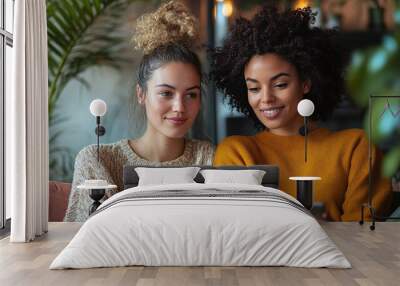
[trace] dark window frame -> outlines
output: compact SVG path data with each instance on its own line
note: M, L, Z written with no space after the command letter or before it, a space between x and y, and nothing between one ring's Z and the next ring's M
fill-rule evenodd
M9 55L6 55L6 46L13 48L13 34L6 30L6 16L5 12L6 4L6 0L0 0L0 10L1 14L0 29L0 64L1 62L0 71L0 237L6 236L10 231L10 225L11 219L6 219L6 200L5 177L5 130L6 126L5 121L5 104L6 82L5 78L6 74L6 57ZM15 0L11 0L13 6L12 10L14 14Z

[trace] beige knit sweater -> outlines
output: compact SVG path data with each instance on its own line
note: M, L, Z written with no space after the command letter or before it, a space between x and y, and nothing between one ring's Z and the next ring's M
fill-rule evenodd
M106 180L111 184L117 185L117 189L113 192L123 191L123 179L122 177L124 165L159 166L177 166L200 165L212 165L214 152L214 148L209 142L194 140L186 140L184 152L181 156L173 160L164 162L155 162L146 160L138 156L133 150L128 143L128 138L111 144L104 144L100 145L100 165L97 160L97 146L93 145L87 146L79 152L75 160L74 173L67 211L64 220L69 222L76 221L84 222L88 217L89 207L93 201L89 196L88 190L81 190L76 187L88 179L102 179ZM106 196L110 196L114 193L107 193Z

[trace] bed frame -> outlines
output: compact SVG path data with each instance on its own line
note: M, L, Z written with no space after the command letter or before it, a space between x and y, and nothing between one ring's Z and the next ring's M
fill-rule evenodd
M262 186L275 188L279 189L279 167L275 165L255 165L253 166L222 166L218 167L208 166L196 166L202 169L210 169L233 170L238 170L255 169L267 171L262 180ZM123 179L124 189L135 187L138 185L139 177L135 170L136 167L150 167L155 168L151 166L124 166L123 173ZM204 183L204 179L200 173L198 173L194 180L198 183ZM155 167L158 168L179 168L174 166L164 166L162 167Z

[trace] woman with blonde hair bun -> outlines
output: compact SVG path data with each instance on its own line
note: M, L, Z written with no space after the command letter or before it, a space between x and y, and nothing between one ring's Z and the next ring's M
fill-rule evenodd
M146 131L141 137L133 139L124 139L112 144L105 144L100 147L100 157L101 163L98 167L96 145L89 146L80 151L76 158L73 182L65 221L83 221L87 219L89 207L91 200L87 193L77 190L77 186L88 179L105 179L110 183L118 186L117 192L123 189L122 174L123 165L168 166L211 165L215 148L208 142L204 141L186 139L185 137L199 112L201 104L201 93L202 71L199 59L193 50L193 45L197 39L197 20L180 2L170 1L160 6L155 12L143 15L137 22L133 43L136 49L142 50L144 54L140 64L137 76L136 94L139 105L143 106L145 110L147 121Z

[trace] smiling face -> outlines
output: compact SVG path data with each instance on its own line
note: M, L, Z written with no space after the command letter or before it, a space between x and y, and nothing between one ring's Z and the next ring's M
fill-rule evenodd
M259 120L266 127L273 133L280 135L291 135L298 134L298 130L303 124L303 118L297 113L297 105L304 95L310 91L310 82L301 80L294 66L276 54L268 53L266 54L253 56L245 67L244 74L248 91L248 102Z
M146 113L149 129L170 138L183 138L191 127L199 111L201 104L200 76L194 66L190 64L178 62L172 62L164 65L154 71L151 78L147 81L147 90L145 94L140 87L137 87L138 102L145 106Z

